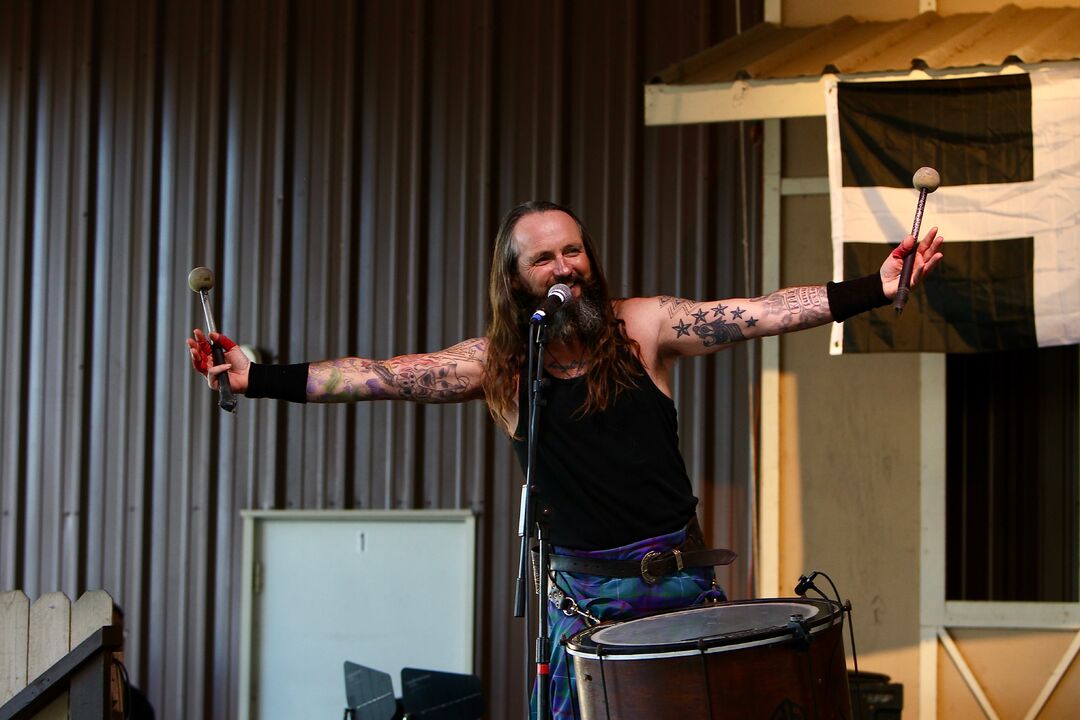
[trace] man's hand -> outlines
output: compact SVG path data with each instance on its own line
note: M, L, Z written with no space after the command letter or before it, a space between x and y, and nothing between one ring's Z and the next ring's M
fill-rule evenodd
M910 234L894 249L881 266L880 273L883 292L889 300L895 299L897 292L904 259L909 253L916 252L910 286L915 288L923 277L930 273L943 257L940 248L944 238L938 235L936 226L929 230L916 249L914 239Z
M247 390L250 361L236 343L221 333L211 333L209 338L199 329L194 329L192 338L187 339L193 369L205 376L211 389L218 390L218 376L227 371L230 386L236 394L241 395ZM218 343L225 352L225 363L214 366L210 342Z

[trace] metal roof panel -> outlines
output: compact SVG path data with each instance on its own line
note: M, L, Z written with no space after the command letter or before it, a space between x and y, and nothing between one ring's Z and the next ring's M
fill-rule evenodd
M907 20L864 22L846 16L826 25L794 28L762 22L746 32L668 68L657 75L661 83L685 85L731 82L740 79L784 79L819 75L826 72L859 73L988 66L1017 62L1030 63L1080 59L1080 8L1021 8L1009 4L994 11L943 16L931 11Z

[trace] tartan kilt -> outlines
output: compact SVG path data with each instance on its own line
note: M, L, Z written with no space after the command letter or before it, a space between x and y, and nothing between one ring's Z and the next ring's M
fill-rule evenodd
M709 602L721 602L727 600L723 590L716 585L713 567L685 569L678 573L660 578L655 584L650 585L640 578L618 578L563 572L555 572L555 582L567 596L574 599L580 607L602 621L627 620L655 612L680 609ZM552 648L550 662L550 699L553 720L575 720L580 717L572 659L565 651L565 642L588 627L579 615L568 616L547 600L547 615L548 629ZM606 560L639 560L650 552L671 550L683 544L687 537L687 528L613 549L586 551L557 547L552 550L554 554ZM530 707L530 718L536 718L536 690L534 685Z

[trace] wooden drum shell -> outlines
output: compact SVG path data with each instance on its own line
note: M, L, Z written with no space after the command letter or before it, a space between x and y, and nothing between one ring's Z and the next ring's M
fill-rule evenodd
M666 653L654 645L635 652L620 647L618 655L600 652L587 638L606 626L600 626L577 634L567 646L572 656L582 720L641 720L659 718L726 720L763 718L851 719L851 713L842 630L842 613L832 605L807 600L830 610L817 619L808 643L779 627L766 628L756 635L752 628L728 638L701 638L698 651L679 650ZM717 607L748 604L744 603L726 603Z

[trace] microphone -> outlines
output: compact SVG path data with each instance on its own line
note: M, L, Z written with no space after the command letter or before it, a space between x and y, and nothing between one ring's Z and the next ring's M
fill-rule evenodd
M531 317L532 324L540 324L544 322L548 316L553 315L571 296L571 291L569 287L562 283L558 283L550 287L548 291L547 297L542 305Z
M800 576L799 580L794 590L794 594L801 597L805 595L810 588L817 589L813 581L818 576L819 572L815 571L808 576L804 575Z

